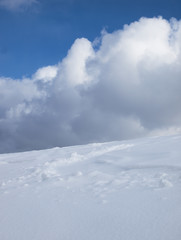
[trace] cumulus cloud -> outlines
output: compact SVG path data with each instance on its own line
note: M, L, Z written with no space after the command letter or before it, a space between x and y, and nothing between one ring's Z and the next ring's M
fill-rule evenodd
M36 0L0 0L0 6L12 11L27 9L29 7L33 4L39 2Z
M38 69L31 79L23 79L19 80L0 78L0 152L7 152L27 150L87 143L91 142L119 140L157 134L181 133L181 110L180 106L181 96L181 22L174 19L168 20L160 18L143 18L129 25L125 25L123 29L110 33L104 32L99 39L92 43L84 38L75 40L67 55L61 62L54 66L49 66Z

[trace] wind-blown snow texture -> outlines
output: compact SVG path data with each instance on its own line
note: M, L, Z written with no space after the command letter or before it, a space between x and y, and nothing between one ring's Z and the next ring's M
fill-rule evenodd
M55 148L46 150L0 155L0 239L5 240L93 240L121 240L154 240L179 240L181 236L181 150L181 136L168 136L166 137L157 137L128 141L93 144L63 148Z

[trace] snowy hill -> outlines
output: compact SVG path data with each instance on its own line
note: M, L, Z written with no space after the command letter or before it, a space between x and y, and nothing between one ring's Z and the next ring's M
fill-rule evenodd
M165 137L154 137L127 141L95 144L62 148L55 148L46 150L0 155L0 240L7 240L177 240L181 239L181 136L167 136Z

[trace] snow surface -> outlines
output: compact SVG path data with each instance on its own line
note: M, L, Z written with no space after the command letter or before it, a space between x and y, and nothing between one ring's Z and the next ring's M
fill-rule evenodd
M0 155L0 240L7 240L181 240L181 136L165 136L118 142L91 144L87 145L62 148L55 148L46 150Z

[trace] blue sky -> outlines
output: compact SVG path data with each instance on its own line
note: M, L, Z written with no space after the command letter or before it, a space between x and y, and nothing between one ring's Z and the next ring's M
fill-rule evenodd
M181 4L180 0L167 0L169 1L157 0L148 1L140 0L65 0L38 0L28 5L26 0L0 0L0 76L19 78L25 76L29 77L39 68L43 66L55 64L60 61L66 56L68 50L76 38L84 37L92 41L98 36L104 27L109 32L122 28L124 24L128 24L139 19L141 17L152 17L161 15L166 19L173 17L180 19L181 8ZM12 1L15 3L11 6Z
M161 0L144 1L94 0L0 0L0 153L50 148L57 146L63 146L137 138L147 136L173 134L181 134L181 111L180 107L181 97L181 5L180 0L165 1Z

